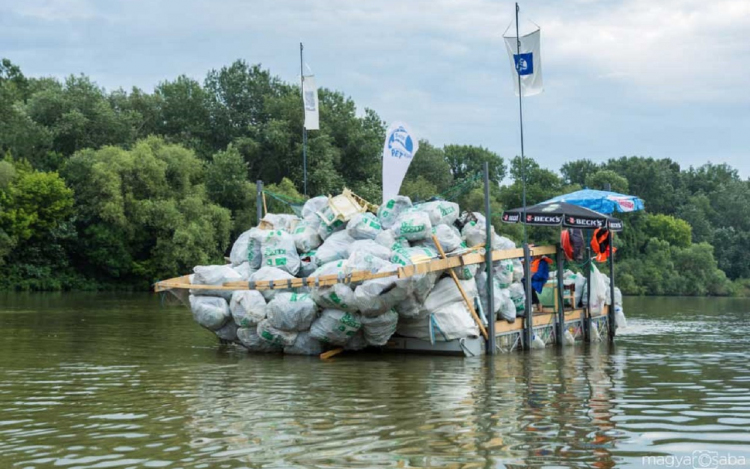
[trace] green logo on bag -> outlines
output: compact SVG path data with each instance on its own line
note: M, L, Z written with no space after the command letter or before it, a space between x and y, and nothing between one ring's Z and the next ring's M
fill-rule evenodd
M439 205L439 207L438 207L440 211L442 216L446 216L454 212L455 212L455 208L452 206L447 206Z
M424 224L420 225L412 225L406 222L403 222L400 228L400 230L402 234L413 233L419 233L425 231L426 227Z
M386 207L392 210L395 205L395 199L392 199L387 202Z

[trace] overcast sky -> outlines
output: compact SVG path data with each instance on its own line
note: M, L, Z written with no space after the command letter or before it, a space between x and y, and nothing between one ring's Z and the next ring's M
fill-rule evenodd
M263 65L285 80L299 80L299 41L305 44L306 59L320 85L345 92L361 107L374 108L385 121L405 120L419 136L436 144L459 143L485 146L506 158L519 154L518 110L502 36L514 16L513 2L488 0L211 0L0 0L0 55L20 65L25 74L58 76L85 73L109 90L137 86L150 92L157 83L184 74L202 81L207 70L220 67L240 58ZM672 158L685 167L711 162L728 162L750 176L750 0L549 0L522 1L521 20L541 25L545 93L524 100L526 154L555 171L564 161L584 157L599 161L625 154Z

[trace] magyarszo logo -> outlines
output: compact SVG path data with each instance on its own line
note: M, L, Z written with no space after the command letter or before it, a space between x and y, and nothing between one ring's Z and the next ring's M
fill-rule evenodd
M414 153L414 143L411 136L403 126L400 126L393 131L387 143L388 149L392 157L399 158L412 158Z

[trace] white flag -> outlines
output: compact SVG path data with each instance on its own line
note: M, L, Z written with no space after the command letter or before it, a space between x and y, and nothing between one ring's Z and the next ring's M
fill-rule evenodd
M419 147L418 141L408 125L401 122L394 122L389 127L386 134L383 151L383 191L382 191L384 203L391 198L398 195L402 182L410 164Z
M508 37L504 37L510 61L512 79L515 93L518 97L519 92L518 87L518 77L520 74L523 96L530 96L538 94L543 91L543 86L540 47L540 29L537 30L520 38L520 55L518 52L516 36Z
M319 130L319 105L316 85L313 76L303 76L303 101L305 113L304 126L306 130Z

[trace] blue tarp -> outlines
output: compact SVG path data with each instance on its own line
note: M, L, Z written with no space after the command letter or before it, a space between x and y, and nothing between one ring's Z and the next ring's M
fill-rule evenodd
M631 212L645 209L643 200L635 196L606 191L588 189L584 189L575 192L558 196L548 200L542 203L553 202L563 202L584 207L597 212L607 214L611 214L615 212Z

